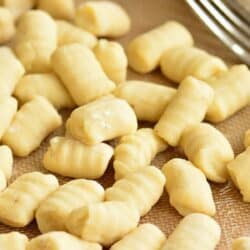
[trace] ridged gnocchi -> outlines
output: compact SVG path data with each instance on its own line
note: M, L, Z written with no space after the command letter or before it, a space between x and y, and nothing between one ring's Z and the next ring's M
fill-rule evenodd
M180 85L175 96L171 100L167 106L165 111L159 121L156 125L154 129L159 136L163 138L172 146L177 146L182 135L186 127L201 122L204 118L206 113L209 106L212 102L214 96L213 89L204 82L197 79L193 77L187 77Z
M36 212L36 220L39 230L43 233L54 231L66 231L65 224L67 218L70 213L75 209L91 203L100 202L104 200L104 190L102 186L97 182L89 180L79 179L68 182L58 188L55 192L50 195L43 201L39 207Z
M0 44L3 44L9 41L10 41L15 34L15 28L14 19L12 15L12 14L9 9L5 8L0 6Z
M0 234L0 248L3 250L26 250L26 247L28 243L28 237L25 235L21 233L17 232L10 232L12 233L8 233Z
M161 68L162 73L168 78L178 83L182 82L186 77L191 76L195 77L195 78L203 80L219 72L228 70L226 64L219 58L210 54L203 50L196 48L192 47L188 47L184 45L185 46L175 47L171 48L165 51L162 57L160 62Z
M23 105L20 109L16 114L10 126L5 133L2 139L3 143L9 146L12 150L15 155L23 157L28 155L38 147L44 139L47 136L62 124L62 120L61 117L50 103L44 97L36 96L30 101Z
M246 131L245 135L244 144L246 148L249 146L250 146L250 129Z
M227 163L234 159L234 153L231 145L227 139L219 130L212 126L206 123L201 123L186 128L182 136L180 141L180 145L184 151L189 160L197 167L203 171L207 178L211 181L222 183L228 181Z
M138 120L153 122L157 122L160 118L166 108L168 104L177 91L173 88L153 83L149 82L141 81L128 81L117 86L113 93L117 97L124 99L131 105L135 112Z
M105 172L108 166L110 160L113 154L113 148L107 144L101 143L95 145L89 146L82 143L76 140L70 138L64 137L55 137L50 140L50 145L48 149L43 158L43 164L46 169L54 173L74 178L83 178L96 179L101 177Z
M8 146L4 145L0 145L0 170L4 175L7 181L11 178L13 166L13 161L14 163L12 152L10 148Z
M14 227L23 227L29 224L33 220L36 210L40 204L49 194L53 192L57 189L59 185L58 181L55 176L51 175L46 175L39 172L31 172L22 175L16 179L13 183L9 185L7 189L0 193L0 219L1 223Z
M250 237L240 237L238 238L233 240L232 246L232 250L249 250L250 248Z
M205 175L190 162L183 159L176 158L169 161L163 166L162 170L165 175L166 179L166 190L169 195L170 204L183 216L193 213L203 213L212 216L216 214L216 209L211 190L210 186L206 179Z
M54 71L58 74L65 86L67 88L73 99L79 106L83 105L100 97L109 94L115 87L115 83L108 79L102 68L100 64L95 57L93 52L88 48L80 44L69 44L60 47L56 50L51 59Z
M229 71L219 73L213 77L206 79L206 81L213 89L215 94L214 99L212 103L209 107L206 117L208 121L217 123L222 121L226 119L250 103L250 72L246 65L235 65L229 69Z
M128 174L136 171L150 165L151 162L157 154L167 149L167 144L159 137L155 133L153 129L149 128L142 128L131 134L123 136L120 140L119 144L117 145L115 149L113 166L115 171L115 180L120 179Z
M109 140L128 134L135 132L137 129L137 121L136 116L133 110L126 101L114 97L110 95L101 98L88 104L78 108L73 111L70 116L66 123L66 129L67 133L76 139L88 145L98 144L100 142Z
M119 241L114 244L110 249L111 250L129 250L133 249L140 250L157 250L161 249L162 246L166 239L165 235L164 234L159 228L152 224L148 223L146 224L142 224L132 231Z
M192 36L188 30L181 24L177 22L173 21L169 21L145 33L140 35L131 41L127 47L127 51L128 61L131 68L140 73L147 73L155 69L159 65L162 55L166 49L177 46L185 46L189 47L193 45L193 40Z
M93 204L88 205L72 211L68 218L66 222L66 227L70 233L74 234L78 236L87 241L99 243L105 246L108 246L119 240L128 233L135 229L139 221L140 216L138 210L133 206L128 205L126 202L108 201L110 202L105 202Z

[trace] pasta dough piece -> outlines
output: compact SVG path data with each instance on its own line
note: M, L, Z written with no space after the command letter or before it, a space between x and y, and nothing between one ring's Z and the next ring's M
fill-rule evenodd
M102 250L102 246L98 244L94 243L87 242L79 239L76 237L65 232L49 232L51 233L44 234L32 239L28 244L26 250Z
M244 152L240 154L232 161L227 165L228 170L233 182L234 182L235 186L239 189L243 197L243 201L246 202L250 202L250 184L249 180L250 176L250 166L249 161L250 163L250 147L248 147Z
M70 214L66 222L66 226L70 233L80 236L85 240L92 242L100 243L105 246L108 246L112 244L134 229L135 229L139 221L139 215L138 211L134 206L130 206L124 202L111 201L109 202L104 202L95 204L91 204L75 210Z
M149 128L142 128L131 134L123 136L118 144L115 149L114 161L113 165L115 172L115 180L122 178L128 174L136 171L149 165L156 155L156 154L161 152L167 149L167 144L159 137L155 134L153 129Z
M105 199L108 201L123 201L130 204L135 206L139 211L140 215L142 216L146 215L157 202L160 198L163 192L165 182L165 178L161 171L155 167L147 167L134 173L128 175L122 179L114 183L112 187L106 189L105 194Z
M16 179L13 183L9 185L7 189L0 193L0 221L4 224L15 227L23 227L29 224L33 220L35 212L41 202L51 193L57 189L59 185L58 181L55 176L51 175L46 175L39 172L31 172L22 175Z
M232 249L233 250L249 250L250 248L250 237L240 237L238 238L233 240Z
M250 72L246 65L237 65L232 67L229 71L220 73L213 77L206 79L206 82L213 88L215 95L213 102L210 106L207 113L206 118L208 121L215 122L220 122L226 119L250 103Z
M50 58L57 46L57 29L55 21L45 12L38 10L30 10L23 15L20 19L17 26L17 30L14 43L14 49L17 56L23 64L25 68L28 73L43 73L51 71L51 67Z
M45 97L50 103L54 105L54 107L58 109L65 108L72 108L75 106L74 102L69 94L55 74L51 73L46 74L28 74L23 77L18 83L14 93L17 98L23 103L32 100L35 96L39 95Z
M24 75L25 71L23 66L15 56L10 48L6 47L0 47L0 98L5 95L11 95L13 92L17 83L22 76Z
M0 140L6 131L9 127L17 110L17 102L15 98L7 96L3 97L0 97L0 112L1 116L0 129ZM0 70L1 72L1 68Z
M66 126L67 132L76 139L88 145L98 144L98 143L109 140L128 134L135 132L137 129L137 121L136 116L134 112L127 102L121 99L110 96L106 96L84 106L80 107L76 109L72 112L70 117L67 121Z
M66 231L65 225L64 225L68 215L75 209L91 203L100 202L104 200L104 189L98 182L82 179L71 181L63 185L56 191L50 195L49 195L47 199L43 201L39 207L36 212L36 219L38 226L39 230L43 233L54 231Z
M131 24L129 16L126 12L121 6L114 2L108 1L88 1L77 8L76 12L75 21L78 26L89 31L90 32L98 36L117 37L125 35L130 29Z
M250 146L250 129L246 131L245 136L244 144L246 148L249 146Z
M38 8L43 10L49 13L53 18L58 19L62 19L71 20L74 18L75 12L75 7L74 0L38 0Z
M57 22L56 20L58 35L58 46L61 46L74 43L79 43L88 47L92 49L97 43L97 38L92 34L86 31L75 26L68 22L60 20L58 20Z
M15 155L23 157L28 155L38 147L44 139L47 136L62 124L62 120L60 116L51 104L45 98L40 96L36 96L30 101L23 105L20 109L16 114L10 126L4 135L2 139L4 143L10 147L13 151Z
M15 32L15 26L13 17L9 9L2 7L0 7L0 44L3 44L7 42L14 36Z
M59 76L63 82L70 93L74 100L79 106L85 104L111 92L115 88L115 84L107 78L101 66L95 57L93 52L86 47L80 44L70 44L61 47L56 50L52 57L52 62L54 70Z
M173 88L153 83L149 82L139 81L128 81L121 84L115 89L113 93L118 97L126 100L133 108L136 114L138 120L153 122L157 122L160 118L164 111L166 107L177 91Z
M26 250L26 248L28 241L28 237L25 235L21 233L17 232L10 232L12 233L8 233L0 234L0 246L2 250Z
M44 156L43 160L43 164L45 168L54 173L74 178L82 178L97 179L101 177L105 172L107 168L113 154L113 148L107 144L101 143L91 146L86 145L76 140L70 138L62 137L56 137L50 140L50 146Z
M127 49L127 53L129 65L136 71L140 73L147 73L155 69L159 65L161 57L165 50L172 47L179 46L185 46L189 47L193 45L193 40L192 36L188 30L184 26L177 22L173 21L169 21L145 33L140 35L130 42Z
M128 63L126 55L124 50L122 46L117 42L109 41L104 39L100 39L98 43L94 49L94 52L96 57L99 61L104 71L111 80L118 84L123 82L126 80Z
M160 62L161 68L162 73L168 78L178 83L184 80L188 76L192 76L198 79L203 80L219 72L228 70L226 64L219 58L210 54L203 50L197 48L189 47L185 46L175 47L171 48L165 51L162 57Z
M209 216L203 214L195 213L196 214L191 214L182 219L173 232L168 238L165 244L161 250L215 250L216 246L219 242L221 234L221 230L219 224Z
M165 242L166 238L164 234L159 228L152 224L146 223L148 224L142 224L132 231L119 241L114 244L110 249L111 250L129 250L133 249L140 250L159 250L163 244Z
M0 171L3 172L4 175L7 181L8 180L11 178L13 166L13 157L11 149L7 146L6 145L2 145L1 147L0 145Z
M180 138L184 131L187 126L196 124L200 122L204 119L206 112L210 104L212 103L214 95L212 88L205 83L192 77L187 77L181 84L175 96L170 102L166 108L164 113L155 127L155 130L158 135L163 138L172 146L177 146L179 142Z
M166 163L163 167L162 170L166 177L166 191L168 192L171 205L176 208L179 213L184 216L193 213L203 213L211 216L215 215L216 211L215 203L214 202L211 189L208 183L204 174L190 162L182 159L175 158Z
M218 130L214 127L206 123L201 123L189 127L185 130L180 140L180 144L188 158L195 166L202 170L208 179L212 181L222 183L227 181L228 177L227 166L226 168L227 163L234 159L234 153L232 147L226 137Z

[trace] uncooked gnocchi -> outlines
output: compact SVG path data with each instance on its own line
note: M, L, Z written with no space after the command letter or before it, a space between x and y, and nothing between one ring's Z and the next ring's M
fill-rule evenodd
M210 217L203 214L195 213L185 216L187 217L183 218L176 228L168 238L165 244L161 250L215 250L216 246L220 242L221 230L219 224L214 220Z
M105 246L108 246L119 240L128 233L135 229L139 221L140 216L138 210L133 206L128 205L126 202L108 201L110 202L105 202L93 204L88 205L75 210L70 214L66 222L66 226L69 232L78 236L87 241L99 243Z
M75 21L78 26L98 36L113 37L118 37L126 34L130 29L130 18L126 12L121 6L114 2L108 1L88 1L77 7Z
M0 221L4 224L15 227L23 227L29 224L33 220L36 210L42 201L51 193L57 189L59 185L58 181L55 176L51 175L46 175L39 172L31 172L22 175L16 179L13 183L9 185L7 189L0 193Z
M159 65L161 57L165 50L172 47L179 46L184 46L189 47L193 45L193 40L192 36L188 30L181 24L177 22L173 21L169 21L145 33L140 35L130 42L127 49L128 61L130 66L136 71L140 73L147 73L155 69Z
M111 250L129 250L133 249L140 250L157 250L161 249L162 246L166 239L165 235L164 234L159 228L152 224L146 223L148 224L142 224L132 231L119 241L114 244L110 249Z
M245 136L244 143L245 147L246 147L250 146L250 129L246 131Z
M11 149L7 146L5 145L1 145L0 148L0 170L4 175L7 181L11 178L13 166L13 157Z
M149 82L141 81L128 81L121 84L114 90L113 94L120 98L124 99L131 105L135 112L138 120L153 122L157 122L160 118L166 108L168 104L177 91L173 88L153 83Z
M2 7L0 7L0 44L3 44L7 42L14 36L15 32L15 27L14 20L12 14L9 9Z
M227 139L219 130L212 126L206 123L201 123L199 124L193 125L186 128L181 138L180 144L189 160L197 167L202 170L208 179L212 181L221 183L226 182L228 178L227 163L234 159L234 153L231 145Z
M51 73L45 73L43 74L28 74L21 78L16 87L14 94L22 103L32 100L36 96L42 96L46 98L54 107L58 109L67 108L72 108L75 106L74 102L69 94L55 74Z
M126 80L128 63L127 58L125 52L123 48L118 42L110 41L104 39L100 39L98 43L94 49L94 52L96 57L102 66L103 69L109 78L117 84L124 82Z
M54 231L66 231L65 224L68 215L75 209L91 203L100 202L104 200L104 190L102 186L98 182L87 180L82 179L78 179L69 182L63 185L57 190L49 196L43 201L39 207L36 212L36 221L38 225L39 230L43 233Z
M100 97L109 94L115 88L115 84L110 80L108 78L104 72L100 64L95 57L94 53L88 48L80 44L69 44L58 48L55 52L52 57L53 70L57 73L70 93L75 102L79 105L83 105Z
M155 130L158 135L163 138L172 146L177 146L182 135L186 127L190 125L196 124L200 122L204 119L206 113L209 106L212 102L214 96L213 89L204 82L196 79L192 77L187 77L181 84L178 89L176 94L167 106L164 113L155 127Z
M215 215L216 211L215 203L214 202L211 189L206 179L205 175L190 162L183 159L176 158L171 160L164 165L162 170L166 177L166 189L169 195L170 204L183 216L187 215L191 213L203 213L211 216Z
M250 248L250 237L240 237L238 238L233 240L232 246L232 250L249 250Z
M226 119L250 103L250 71L246 65L235 65L229 69L229 71L219 73L213 77L206 79L206 81L213 89L215 94L214 99L208 110L206 117L207 120L213 122L220 122Z
M156 155L161 152L167 149L167 144L159 137L155 133L153 129L149 128L142 128L131 134L123 136L120 140L119 144L116 146L115 150L113 166L115 171L115 180L120 179L132 172L134 172L149 165Z
M126 101L114 97L110 95L101 98L97 100L74 110L67 121L66 126L67 133L76 139L88 145L98 144L100 142L109 140L128 134L135 132L137 129L137 121L136 116L133 110Z
M28 243L28 237L25 235L21 233L17 232L10 232L12 233L8 233L0 234L0 249L3 250L26 250L26 247Z
M38 148L43 140L47 136L62 124L62 120L60 116L52 105L44 97L36 96L30 101L23 105L20 109L16 114L10 126L7 130L2 139L3 143L9 146L13 151L15 155L23 157L28 155L37 148Z
M162 73L168 78L178 83L182 81L188 76L192 76L198 79L203 80L219 72L228 70L226 64L219 58L215 56L209 54L205 51L197 48L192 47L188 47L184 45L185 46L179 47L174 47L169 49L165 51L162 57L160 62L161 68Z

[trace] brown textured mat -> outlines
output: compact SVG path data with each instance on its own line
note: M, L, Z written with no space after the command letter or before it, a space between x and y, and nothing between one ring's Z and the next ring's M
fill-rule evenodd
M183 0L115 0L126 8L132 17L132 29L129 35L120 40L125 46L130 39L137 34L145 31L167 20L175 19L186 25L192 33L195 39L196 45L205 49L221 57L231 64L240 62L201 24L201 23L192 12L185 4ZM231 249L231 240L236 237L246 235L250 236L250 204L241 202L241 197L238 191L230 183L223 185L212 185L213 192L217 207L217 213L216 218L222 228L223 234L218 250L224 250ZM243 151L243 135L245 130L250 127L250 107L247 107L231 118L217 126L227 137L231 142L236 153ZM168 235L174 228L181 218L174 209L170 207L167 196L165 193L158 203L149 214L142 219L143 222L151 222L157 225ZM47 172L42 168L41 160L48 144L49 138L39 147L41 148L27 158L23 159L16 158L15 162L13 179L26 172L37 170ZM161 75L158 71L151 74L142 76L129 71L129 79L137 79L152 80L160 83L169 84ZM177 149L169 149L168 151L161 154L155 159L153 163L158 166L162 166L166 161L178 155ZM113 174L111 165L105 176L99 181L106 187L112 184L113 180ZM39 233L34 223L23 229L19 230L32 237ZM8 232L14 229L0 225L0 232ZM62 134L64 129L60 129L54 134ZM70 113L66 111L62 113L65 117ZM62 184L66 179L60 178Z

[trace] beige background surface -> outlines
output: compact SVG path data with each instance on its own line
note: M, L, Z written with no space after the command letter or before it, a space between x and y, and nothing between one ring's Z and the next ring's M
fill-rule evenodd
M224 45L219 42L201 23L186 5L183 0L115 0L126 8L132 19L132 30L128 35L120 40L124 46L135 36L139 33L144 32L161 23L167 20L175 19L186 25L192 33L195 39L196 45L209 51L221 57L231 64L239 62ZM221 225L223 234L220 244L217 249L222 250L231 249L231 239L240 236L250 236L250 204L242 203L240 193L230 183L223 185L212 185L213 192L217 207L217 214L215 218ZM231 142L236 153L242 152L243 148L242 142L244 131L250 127L250 107L247 107L231 118L217 126L227 137ZM165 193L158 203L149 214L142 219L143 222L151 222L157 225L168 235L175 227L181 217L169 204L167 195ZM22 159L16 157L15 161L13 181L18 176L26 172L37 170L47 172L42 168L41 160L48 144L49 139L48 137L39 150L33 153L28 158ZM130 71L129 74L129 79L137 79L152 80L164 84L171 84L157 71L151 74L142 76ZM178 149L169 149L168 151L161 154L154 160L154 164L160 167L168 160L178 155ZM113 177L112 166L110 166L108 171L100 181L106 187L110 186L113 181ZM35 224L33 223L29 226L20 230L32 238L39 233ZM14 229L0 225L0 232L8 232ZM63 134L63 128L60 128L55 134ZM63 114L65 118L70 113L64 110ZM60 178L62 184L66 179Z

